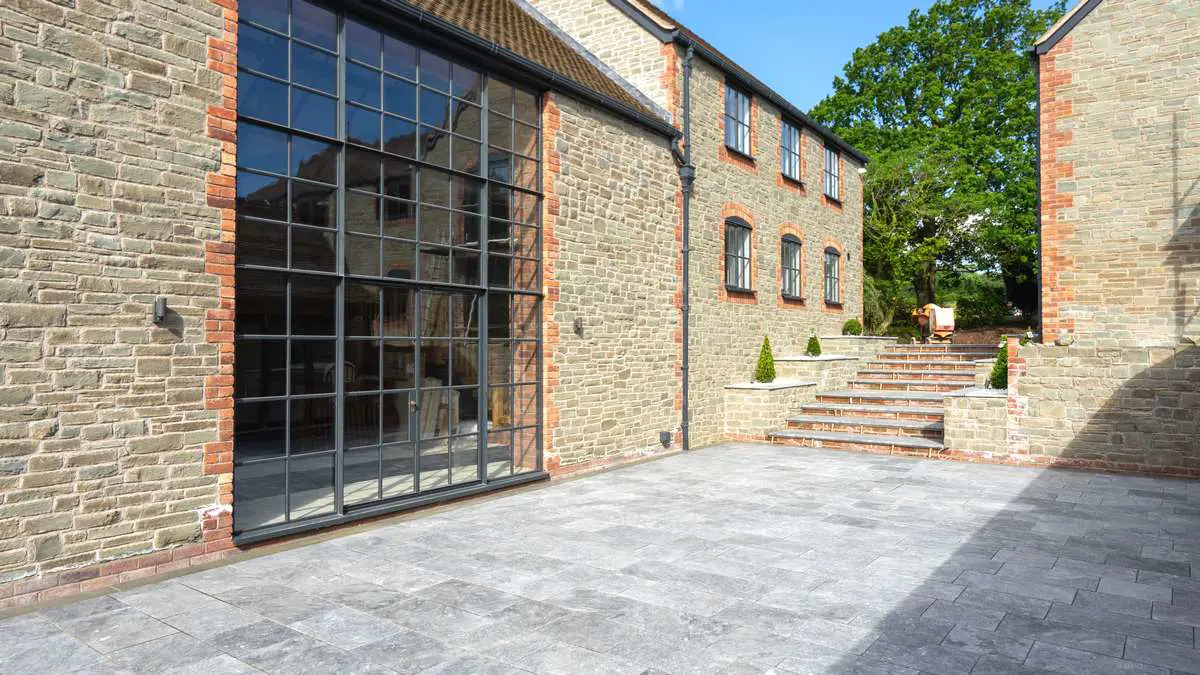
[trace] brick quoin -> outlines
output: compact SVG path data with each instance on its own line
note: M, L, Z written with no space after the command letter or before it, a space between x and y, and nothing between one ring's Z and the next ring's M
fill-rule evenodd
M1075 228L1061 213L1075 205L1073 193L1059 191L1058 182L1074 178L1074 163L1059 159L1059 152L1071 144L1073 136L1071 129L1059 129L1058 120L1070 119L1073 113L1071 101L1063 96L1061 89L1072 82L1072 73L1057 62L1073 51L1073 37L1067 36L1039 59L1041 98L1040 104L1041 172L1040 176L1042 271L1041 289L1042 301L1042 340L1051 341L1061 333L1071 333L1075 330L1074 320L1061 316L1060 305L1075 300L1074 285L1062 279L1064 273L1069 277L1074 268L1074 258L1062 252L1061 244L1074 236Z
M543 248L543 423L543 468L552 475L562 473L562 459L555 447L554 436L560 425L560 416L555 397L560 385L560 372L556 357L562 329L556 312L561 290L557 275L561 244L556 234L557 221L562 206L556 188L558 178L561 174L561 157L557 147L558 136L561 130L561 113L553 93L543 95L542 117L543 129L543 205L542 226Z

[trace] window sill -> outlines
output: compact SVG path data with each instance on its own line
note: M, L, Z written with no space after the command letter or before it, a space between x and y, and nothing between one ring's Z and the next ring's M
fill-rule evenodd
M730 154L737 158L747 161L754 164L756 161L754 157L744 152L726 144L724 147Z
M824 303L827 308L836 309L843 309L843 303L826 300Z
M832 196L827 193L824 193L824 197L826 201L835 206L842 207L842 202L839 198Z
M752 289L726 285L724 287L726 292L730 294L749 296L753 296L756 292Z
M805 303L805 298L801 296L792 295L788 294L781 294L782 300L790 302L799 303Z
M782 173L780 175L784 183L797 187L801 188L805 188L805 183L801 180L797 178L794 178L786 174Z

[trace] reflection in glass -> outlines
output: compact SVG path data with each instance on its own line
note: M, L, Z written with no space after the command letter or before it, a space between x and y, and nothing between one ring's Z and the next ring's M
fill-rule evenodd
M315 399L292 399L292 423L290 448L293 455L334 449L334 413L333 398L319 398Z
M237 125L238 148L237 155L238 166L283 174L287 171L288 134L251 123L242 122Z
M299 89L293 87L292 94L292 126L297 129L330 137L336 137L336 99Z
M292 145L291 172L293 176L326 183L333 184L337 182L337 151L334 144L297 135L292 137ZM241 153L241 142L239 138L239 158Z
M337 16L332 12L309 2L305 0L293 0L292 14L293 36L332 51L337 49Z
M283 274L246 269L236 271L237 296L235 325L238 335L282 335L286 333L286 278Z
M236 255L239 263L245 265L255 265L273 267L287 267L288 247L288 229L287 225L243 219L239 218L237 226Z
M384 77L384 108L387 112L402 116L412 120L416 120L416 86L404 80L388 76Z
M331 94L337 94L337 57L331 54L307 47L297 43L292 43L292 55L293 81L300 84Z
M345 346L345 370L344 374L346 389L352 391L378 390L380 386L380 357L379 353L380 343L375 340L347 340Z
M239 93L237 105L239 114L283 125L287 124L288 105L288 86L239 70L237 81L237 89Z
M384 148L387 152L408 157L416 157L416 146L417 128L414 123L385 114L383 124L383 140Z
M416 79L417 50L412 46L389 35L384 35L384 68L390 72L412 79Z
M237 207L239 215L283 221L287 221L287 180L246 171L239 171L236 183Z
M280 460L241 465L236 468L236 479L234 483L234 516L236 528L241 532L285 521L286 461ZM240 445L238 451L240 457L242 451Z
M346 118L346 139L351 142L374 147L379 147L381 140L381 118L380 113L372 111L353 105L347 105L345 110Z
M285 379L285 370L286 342L278 340L239 340L236 344L235 356L238 367L238 376L234 382L234 394L236 398L277 396L286 394Z
M291 334L296 335L331 336L336 335L336 282L331 279L296 275L292 279L292 303Z
M377 109L381 107L380 100L380 72L349 62L346 66L346 92L347 100L368 107Z
M286 404L280 400L271 402L239 402L235 409L235 441L239 461L250 461L273 457L281 457L285 454L286 418Z
M347 19L345 23L345 33L347 49L347 55L351 58L378 67L380 63L381 49L381 37L379 32L351 19Z
M335 510L334 484L335 476L334 465L335 455L330 453L320 455L290 458L288 462L289 470L289 517L294 520L330 514Z
M291 394L301 395L307 394L333 393L336 381L336 363L335 359L336 345L332 340L291 340L290 345L291 362L290 373Z

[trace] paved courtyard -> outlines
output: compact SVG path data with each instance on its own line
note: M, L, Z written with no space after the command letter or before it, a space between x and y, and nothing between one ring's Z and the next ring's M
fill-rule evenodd
M1195 626L1200 626L1200 532L1200 482L1007 468L744 444L731 444L452 509L110 595L0 620L0 673L112 672L439 673L642 673L1007 672L1134 673L1200 672Z

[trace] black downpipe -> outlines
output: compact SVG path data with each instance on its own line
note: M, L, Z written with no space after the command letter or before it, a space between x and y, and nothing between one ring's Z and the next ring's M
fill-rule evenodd
M683 196L682 213L682 361L681 366L682 388L681 426L682 450L690 451L689 426L690 417L689 398L690 342L689 334L690 314L690 207L692 188L695 177L695 169L691 160L690 109L690 82L692 70L693 46L689 44L685 54L683 68L682 122L683 142L683 161L679 171Z

